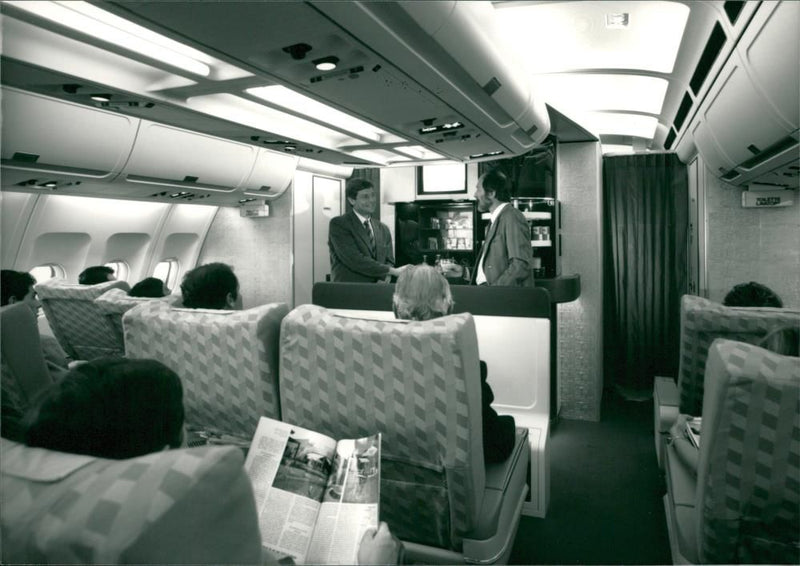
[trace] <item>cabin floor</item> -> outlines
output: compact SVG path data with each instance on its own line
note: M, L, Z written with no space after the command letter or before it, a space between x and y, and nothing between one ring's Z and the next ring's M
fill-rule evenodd
M600 423L562 419L551 429L550 448L550 503L546 518L522 517L510 559L510 564L617 564L671 564L669 540L662 498L665 492L665 483L657 464L653 436L653 398L642 401L627 400L614 391L606 388L603 397Z

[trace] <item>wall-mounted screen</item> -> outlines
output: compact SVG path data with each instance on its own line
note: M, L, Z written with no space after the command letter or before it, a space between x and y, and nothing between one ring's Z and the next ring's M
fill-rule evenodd
M454 164L426 165L417 167L417 195L452 193L467 193L467 165L460 163L452 163Z

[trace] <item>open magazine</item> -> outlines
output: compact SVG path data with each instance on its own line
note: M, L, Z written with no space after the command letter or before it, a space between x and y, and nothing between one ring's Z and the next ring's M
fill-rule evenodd
M378 526L380 477L380 434L358 439L338 440L286 423L261 417L245 462L245 468L253 485L263 546L280 560L290 558L297 564L356 564L358 548L364 531Z

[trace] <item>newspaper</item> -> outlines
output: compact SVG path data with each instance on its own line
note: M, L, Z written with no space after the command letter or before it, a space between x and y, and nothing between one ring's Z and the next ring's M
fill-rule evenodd
M262 545L280 561L289 558L298 564L356 564L358 548L364 531L378 526L380 477L380 434L358 439L335 440L327 436L290 424L261 417L245 462L245 467L253 486L261 533Z

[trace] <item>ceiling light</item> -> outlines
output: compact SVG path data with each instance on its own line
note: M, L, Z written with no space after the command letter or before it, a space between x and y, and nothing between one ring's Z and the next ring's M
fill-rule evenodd
M111 95L105 94L96 94L89 97L93 100L99 102L109 102L111 99Z
M530 3L526 2L503 2L495 4L496 25L510 48L520 54L541 53L548 45L559 45L558 49L550 49L546 57L519 57L533 74L557 72L585 69L635 69L665 73L672 72L690 10L687 3L657 0L645 0L618 2L589 0L579 1ZM619 6L618 13L629 13L629 23L624 34L604 26L610 6Z
M649 116L621 113L599 112L586 112L577 114L573 117L578 124L592 132L603 136L607 135L630 136L642 138L649 140L653 139L658 122L657 118Z
M205 76L210 75L210 67L199 59L207 57L203 53L110 13L84 1L55 2L51 1L38 1L34 2L13 0L6 3L22 10L78 31L103 41L194 74Z
M660 114L668 86L668 81L660 78L636 75L618 74L595 74L565 73L561 74L540 75L536 79L537 91L543 99L563 112L594 110L610 110L642 112L652 114Z
M292 112L298 113L329 125L338 128L374 142L380 142L389 134L379 128L368 123L306 96L279 85L270 86L247 89L246 92L269 103L283 108Z
M317 70L324 71L330 71L335 69L339 61L337 57L333 56L329 56L314 60L313 62Z
M606 28L611 29L621 29L627 27L629 23L629 13L607 13L605 16L605 22Z

